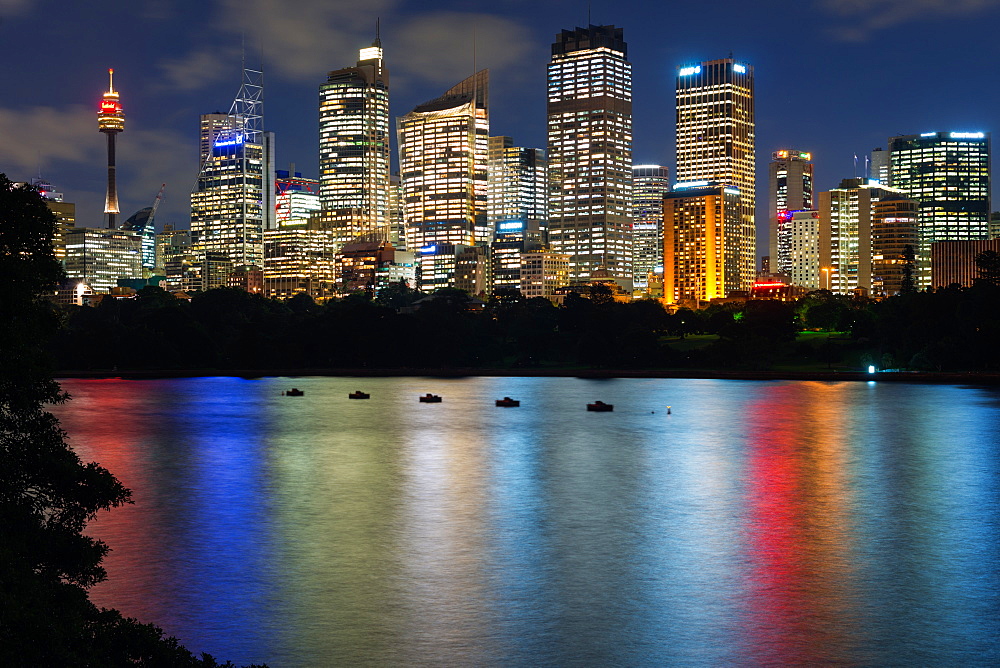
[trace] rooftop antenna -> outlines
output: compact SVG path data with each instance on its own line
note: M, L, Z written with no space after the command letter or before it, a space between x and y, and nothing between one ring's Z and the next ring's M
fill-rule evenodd
M592 3L588 0L587 6L588 12L588 20L587 18L588 27L593 24L592 23L591 12L591 7Z
M381 48L380 29L380 17L376 17L376 36L375 41L373 45L374 46Z

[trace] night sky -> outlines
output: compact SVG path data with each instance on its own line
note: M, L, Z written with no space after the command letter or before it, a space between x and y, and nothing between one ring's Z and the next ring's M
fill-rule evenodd
M329 70L355 64L358 48L371 44L378 16L391 80L391 114L396 118L473 73L473 31L476 35L477 66L491 68L491 133L512 135L517 145L545 147L545 67L555 33L588 23L586 1L496 0L492 2L415 2L411 0L178 0L90 3L66 1L0 0L0 91L0 169L14 180L25 180L39 173L78 205L78 225L102 226L104 179L104 136L97 131L96 110L112 66L126 115L126 130L119 138L119 190L123 218L152 202L162 182L168 184L157 222L189 226L189 193L197 180L197 115L228 109L240 83L241 40L246 39L248 63L265 62L265 128L277 133L277 168L293 163L307 176L317 176L317 88ZM818 190L825 190L854 175L854 153L861 157L892 135L939 131L993 131L1000 108L997 76L1000 0L829 0L687 3L594 0L590 22L623 26L633 68L635 163L661 163L674 169L674 78L677 64L735 55L756 67L758 198L765 203L766 165L773 150L789 147L814 153Z

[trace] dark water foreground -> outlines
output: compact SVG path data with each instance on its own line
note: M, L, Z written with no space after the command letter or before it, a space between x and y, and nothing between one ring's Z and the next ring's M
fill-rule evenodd
M82 457L101 461L133 489L136 504L102 516L89 530L112 545L108 581L93 590L94 600L163 627L190 648L241 662L264 661L276 666L359 665L685 665L997 665L1000 655L1000 390L983 388L891 383L653 379L593 380L566 378L266 378L195 378L158 380L63 380L74 400L57 411ZM587 413L583 404L598 399L615 405L614 413ZM495 408L492 401L505 395L521 400L521 408ZM349 401L346 395L357 388L372 393L369 401ZM444 396L441 404L417 403L426 391ZM293 385L306 391L303 397L279 396Z

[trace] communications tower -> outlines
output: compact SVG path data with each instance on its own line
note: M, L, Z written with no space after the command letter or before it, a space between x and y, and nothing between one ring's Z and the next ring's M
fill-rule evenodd
M107 138L108 164L108 182L105 208L104 212L108 217L108 228L115 229L119 207L116 183L115 136L124 130L124 115L119 98L119 94L113 89L113 69L109 69L109 90L104 93L100 104L98 116L99 131L106 134Z

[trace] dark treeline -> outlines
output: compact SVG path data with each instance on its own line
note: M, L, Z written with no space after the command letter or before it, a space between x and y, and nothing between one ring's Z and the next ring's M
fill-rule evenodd
M195 655L154 625L123 616L118 610L97 607L88 597L88 589L108 577L101 563L110 546L83 533L87 524L96 514L131 502L131 493L106 469L95 463L84 463L69 446L56 418L47 409L68 399L53 379L44 343L60 331L59 314L45 297L65 277L53 254L51 240L56 220L35 189L15 186L0 173L0 313L0 560L0 665L5 667L106 666L234 667L232 663L220 664L208 654Z
M616 303L605 287L592 288L587 296L572 294L558 307L543 298L525 299L516 291L500 291L483 306L461 291L444 289L428 297L399 283L381 292L373 299L362 293L319 306L304 294L282 303L235 289L214 289L181 301L158 288L145 288L133 299L104 299L96 308L70 307L63 311L63 329L51 348L62 370L406 369L451 368L743 369L801 368L857 370L861 365L929 371L1000 372L1000 288L994 280L980 280L974 287L915 292L879 301L815 291L796 302L756 301L718 305L699 311L681 310L671 315L655 300ZM805 329L829 334L802 335Z

